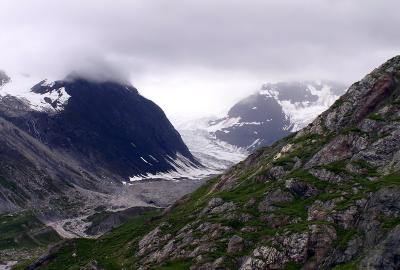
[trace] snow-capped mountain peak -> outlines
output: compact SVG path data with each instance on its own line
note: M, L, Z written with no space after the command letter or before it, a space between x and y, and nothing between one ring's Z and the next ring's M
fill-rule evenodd
M209 122L208 131L219 140L223 141L235 146L250 150L263 145L267 145L287 135L304 127L308 124L318 115L328 108L337 99L344 93L346 87L339 83L324 81L305 81L301 82L291 82L269 83L263 84L260 90L238 102L231 108L225 117Z
M278 102L286 116L289 118L292 125L291 131L296 131L304 127L314 119L314 118L325 110L337 100L344 91L344 87L333 82L321 81L308 81L304 82L280 83L273 84L269 83L264 84L259 92L260 95L266 98L273 98Z
M0 73L0 98L6 96L12 96L17 98L24 102L31 110L53 112L61 111L67 103L70 97L65 90L66 89L56 82L51 82L47 80L42 80L34 86L32 87L34 79L27 75L23 75L19 74L9 77L3 72L3 77Z

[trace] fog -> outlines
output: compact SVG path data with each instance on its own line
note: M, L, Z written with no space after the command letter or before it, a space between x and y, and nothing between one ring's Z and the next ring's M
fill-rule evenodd
M11 74L28 74L33 78L61 79L73 72L90 79L100 81L104 80L129 81L145 96L155 101L171 116L199 116L211 114L222 114L238 99L258 89L262 83L269 81L328 79L348 83L355 81L389 58L399 53L400 35L397 34L400 24L398 13L400 2L393 0L303 0L279 0L275 1L259 0L204 0L200 1L154 0L113 0L61 1L41 0L1 0L0 5L0 68Z

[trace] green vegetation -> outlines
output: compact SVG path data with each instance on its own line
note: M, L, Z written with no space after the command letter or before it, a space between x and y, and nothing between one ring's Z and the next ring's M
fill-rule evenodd
M359 269L358 265L360 260L358 259L359 260L352 261L348 263L344 264L341 264L336 266L331 270L357 270Z
M56 232L50 228L47 227L30 212L21 213L10 215L0 215L0 250L4 250L13 248L16 249L32 249L40 247L47 247L48 244L56 242L60 240L60 238Z
M332 162L321 167L325 169L326 169L336 174L345 173L346 171L346 169L345 169L348 162L348 160L339 160L341 161Z
M377 121L385 121L385 120L381 115L377 114L373 113L375 114L370 114L368 117L369 119Z
M371 191L376 191L381 188L384 187L395 187L400 185L400 173L394 173L389 175L381 177L376 180L370 180L365 178L361 178L357 180L366 190Z
M144 235L153 225L149 227L150 221L160 214L160 210L156 210L147 212L128 221L116 229L97 240L91 239L78 239L70 240L64 244L51 264L43 267L40 269L80 269L80 266L85 265L91 262L96 261L100 267L110 270L120 270L122 265L127 266L132 266L134 262L132 250L137 243L139 237ZM16 268L17 269L23 269L23 263Z
M334 109L339 107L344 103L343 98L338 98L340 99L337 99L334 103L331 108Z
M284 265L283 270L300 270L302 267L302 265L298 263L293 262L289 262Z
M360 235L360 232L354 229L345 229L340 226L335 226L336 228L337 235L338 237L336 241L336 245L341 249L345 249L347 246L349 241Z
M232 201L238 203L245 204L250 198L258 199L264 196L267 191L272 189L274 185L273 183L265 183L257 182L249 180L250 181L244 181L234 189L229 191L224 191L216 193L215 197L220 197L226 201Z
M379 218L379 222L381 223L381 228L385 230L389 230L400 224L400 217L389 217L382 214L381 214Z
M317 189L324 190L330 186L331 185L330 183L326 181L322 181L307 171L306 170L298 169L289 174L290 175L286 178L294 178L299 179L316 187Z

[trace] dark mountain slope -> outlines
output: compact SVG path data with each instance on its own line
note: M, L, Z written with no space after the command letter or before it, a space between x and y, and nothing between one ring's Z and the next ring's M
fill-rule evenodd
M338 98L345 92L346 87L339 83L327 81L316 82L310 81L294 82L265 83L261 89L252 95L241 100L230 109L226 117L210 122L210 126L211 134L217 139L242 148L253 150L261 146L269 145L276 141L305 126L315 119L315 117L325 110Z
M41 82L25 92L11 88L14 82L4 75L4 83L0 88L0 214L25 210L33 210L45 223L58 222L67 218L81 219L93 214L98 207L103 210L122 210L129 207L147 204L146 194L142 196L125 183L133 176L172 171L176 169L176 160L182 161L189 166L200 166L190 153L180 136L157 105L141 96L136 89L128 85L109 82L97 83L75 78L51 83ZM68 228L72 231L81 229L80 225L75 223ZM155 194L155 198L163 196Z
M90 82L82 79L74 79L47 84L43 82L33 87L31 91L45 96L44 100L55 110L39 111L28 110L17 114L8 107L1 115L19 127L51 148L66 152L93 170L100 166L126 179L132 176L141 174L163 172L174 169L170 163L180 155L196 164L195 160L183 142L179 134L170 123L163 112L157 105L141 96L132 86L109 82L99 83ZM61 104L62 95L69 96L66 104ZM46 95L58 93L57 99Z
M214 125L221 121L225 121L228 119L240 119L237 124L215 131L215 137L218 139L239 147L253 149L253 148L270 144L275 141L290 134L293 127L288 116L286 116L278 102L272 98L265 99L264 96L257 93L242 100L233 106L229 111L226 119L217 120L212 122L211 125Z
M157 219L127 228L118 229L98 240L79 240L70 242L52 253L53 261L40 260L48 264L41 269L68 269L81 267L91 269L215 269L400 269L400 99L400 55L390 60L360 81L352 85L344 96L306 128L270 146L259 150L221 176L214 179L194 193L183 198ZM76 254L76 259L71 259L72 254Z
M49 148L25 132L6 120L0 117L0 212L15 212L24 209L30 209L45 210L53 214L60 215L76 214L80 207L91 204L88 200L89 197L97 198L98 203L104 202L107 194L113 193L112 185L108 183L99 183L97 175L86 171L78 165L76 161Z

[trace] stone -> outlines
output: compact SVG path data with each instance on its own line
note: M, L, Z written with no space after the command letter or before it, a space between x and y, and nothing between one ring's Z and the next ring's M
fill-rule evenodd
M242 237L235 235L231 237L228 243L227 253L234 253L241 252L244 248L244 240Z
M286 191L282 191L281 189L277 189L267 194L265 198L260 202L258 206L258 210L261 212L268 212L272 211L276 209L276 205L275 207L274 204L279 203L283 203L290 202L294 200L294 196L288 192Z
M315 196L319 193L318 189L313 186L310 184L296 180L297 179L290 179L285 181L285 187L293 194L299 197L304 199L309 198Z

